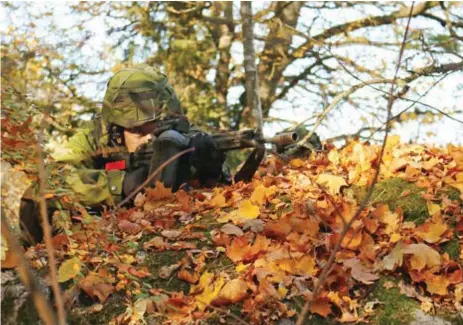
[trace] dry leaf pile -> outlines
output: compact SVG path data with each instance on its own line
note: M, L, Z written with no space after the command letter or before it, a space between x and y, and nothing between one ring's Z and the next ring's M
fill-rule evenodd
M294 159L287 165L275 158L269 158L261 167L251 183L171 193L160 184L137 196L134 208L117 212L115 216L105 214L100 218L82 214L72 228L53 238L59 260L59 281L70 285L65 295L68 306L74 302L77 293L83 292L95 302L93 310L101 310L112 296L122 296L126 310L111 320L113 324L142 324L148 317L170 324L184 324L216 316L225 320L230 309L248 323L269 324L283 318L293 317L306 299L312 299L312 290L331 252L339 240L344 226L356 214L361 200L351 189L370 186L378 162L379 146L353 142L341 149L334 148L306 159ZM399 178L419 188L428 214L424 222L411 222L400 206L393 209L387 204L379 202L368 204L348 231L336 255L335 262L309 312L344 322L367 321L374 309L375 302L368 301L368 293L382 275L393 276L408 283L401 282L402 290L419 301L426 312L444 308L452 312L463 310L463 278L461 261L463 257L463 217L462 213L463 183L463 148L451 146L441 149L418 145L400 144L398 137L389 137L378 183L394 178ZM28 254L37 269L46 265L44 247L39 245L29 250ZM443 248L451 241L456 243L458 255L451 257ZM170 260L153 266L150 260L168 254ZM405 189L399 196L405 198L412 193ZM452 198L445 189L450 189L458 194ZM182 283L177 289L171 283Z

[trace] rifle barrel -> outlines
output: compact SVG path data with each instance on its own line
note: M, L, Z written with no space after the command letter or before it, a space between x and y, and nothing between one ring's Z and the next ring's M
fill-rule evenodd
M277 135L271 138L269 138L265 139L265 142L274 144L278 147L280 147L295 143L299 140L299 135L295 132L286 132Z

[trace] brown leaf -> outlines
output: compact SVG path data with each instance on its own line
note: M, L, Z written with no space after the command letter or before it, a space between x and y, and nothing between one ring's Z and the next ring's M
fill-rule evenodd
M105 302L109 295L115 291L114 286L105 282L102 278L94 274L90 274L84 278L79 281L79 285L82 290L93 299L97 298L101 303Z
M361 263L357 258L353 258L344 261L344 265L350 268L351 268L351 274L353 278L365 284L371 284L375 282L379 277L371 272L372 270L369 269L363 265Z
M138 234L142 229L142 228L139 224L135 223L129 221L124 219L125 220L121 220L118 222L118 226L121 231L131 234Z
M146 249L153 247L154 248L161 251L165 250L168 246L164 239L161 237L156 236L149 241L144 243L143 247Z

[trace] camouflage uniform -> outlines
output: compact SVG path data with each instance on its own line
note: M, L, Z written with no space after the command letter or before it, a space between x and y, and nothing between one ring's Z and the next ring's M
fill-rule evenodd
M123 69L115 73L108 83L101 116L90 122L52 155L58 166L64 170L66 183L76 194L79 202L88 207L97 207L103 204L112 204L122 200L125 183L130 175L124 168L117 168L110 170L105 169L105 159L111 152L116 151L127 153L123 141L118 143L110 135L110 128L115 127L123 133L123 129L132 129L165 117L178 116L184 116L178 99L173 89L167 82L167 77L156 68L146 65L138 65L131 68ZM27 231L35 237L41 237L41 232L38 214L38 204L32 191L28 190L23 197L20 214ZM138 182L148 174L146 170L137 177Z

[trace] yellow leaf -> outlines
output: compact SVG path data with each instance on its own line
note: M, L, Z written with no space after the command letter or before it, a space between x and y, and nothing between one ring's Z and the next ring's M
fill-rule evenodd
M248 295L247 293L248 287L246 283L243 279L233 279L225 284L221 289L217 297L213 302L214 305L226 305L232 303L236 303L244 299Z
M262 205L264 204L266 199L265 186L261 184L256 187L255 188L251 196L251 201L260 205Z
M296 159L292 159L290 162L290 165L294 168L298 168L303 166L304 164L304 163L301 159L297 158Z
M430 216L432 216L439 213L440 215L441 208L440 210L440 206L429 201L427 201L427 208Z
M429 243L436 243L440 241L441 240L441 236L448 230L448 228L447 224L439 222L437 223L427 222L419 227L416 231L417 235L424 240Z
M206 272L201 275L198 285L192 285L190 289L190 294L195 295L195 299L197 303L199 310L203 311L218 295L225 282L224 278L220 276L216 277L213 273Z
M70 259L69 259L62 263L58 271L58 282L65 282L77 276L80 272L81 264L79 259L75 257Z
M305 255L303 257L296 262L295 267L299 274L310 276L314 276L317 272L316 262L313 256Z
M321 185L327 187L328 194L335 195L339 194L342 186L347 186L347 184L344 178L342 177L329 174L324 173L326 174L320 174L318 177L316 181Z
M400 143L400 136L398 135L392 135L387 138L386 145L386 149L389 149L395 146L399 143Z
M288 289L281 284L279 285L281 286L279 286L277 291L280 298L280 299L284 299L286 296L288 292Z
M393 243L395 243L399 241L399 239L400 241L402 237L401 235L397 233L393 233L392 235L391 233L390 241Z
M219 195L214 196L212 200L209 202L215 207L220 208L226 206L226 201L225 197L221 194L217 194Z
M458 173L453 176L455 177L447 176L443 179L445 183L455 188L457 188L463 195L463 172L458 172Z
M240 273L248 269L250 265L249 264L245 264L241 263L239 264L235 267L235 271L238 273Z
M403 250L403 254L411 254L413 255L410 261L412 269L420 271L426 266L430 267L437 266L441 265L441 259L440 255L437 251L423 243L413 244L406 246Z
M240 205L238 212L239 216L244 219L254 219L258 217L260 213L259 211L259 207L256 206L252 204L250 200L244 200Z
M395 212L387 211L382 215L381 220L386 226L385 233L390 234L394 233L397 229L399 225L400 218L398 214Z

